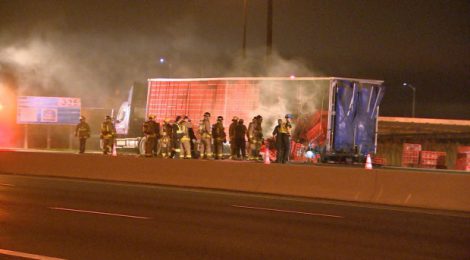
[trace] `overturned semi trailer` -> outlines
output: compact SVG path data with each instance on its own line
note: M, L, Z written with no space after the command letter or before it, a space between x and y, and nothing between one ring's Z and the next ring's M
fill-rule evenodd
M293 140L306 144L313 142L323 147L322 151L324 160L339 161L375 152L376 140L378 108L384 92L383 82L375 80L326 77L235 77L231 78L149 79L146 88L134 86L131 89L128 100L121 107L119 115L126 115L122 107L128 110L128 119L118 123L118 129L139 129L128 125L133 122L140 122L149 115L155 115L157 120L173 119L178 115L188 115L196 126L204 113L209 112L214 116L224 116L227 129L233 116L245 119L248 124L255 115L262 115L264 119L263 124L265 138L270 136L278 118L284 118L285 113L294 115L294 123ZM119 137L133 141L125 143L138 144L140 148L145 140L139 133L123 133ZM131 96L145 91L146 98L142 98L142 93L137 99ZM131 120L137 116L142 120Z

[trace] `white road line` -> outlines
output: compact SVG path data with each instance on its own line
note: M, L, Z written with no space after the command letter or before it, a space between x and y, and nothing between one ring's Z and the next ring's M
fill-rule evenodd
M66 259L50 257L39 255L32 254L14 251L7 250L3 249L0 249L0 255L7 255L16 257L20 257L24 258L40 260L64 260Z
M230 205L233 207L249 209L260 210L277 212L288 213L298 214L316 216L326 217L337 218L345 218L342 216L333 215L317 213L306 212L296 211L277 209L268 208L256 207L246 206L234 205Z
M11 184L1 183L0 182L0 186L6 186L13 187L15 186Z
M49 207L49 209L66 211L77 212L81 213L94 214L111 216L124 217L128 218L141 219L151 219L148 217L137 216L121 214L102 212L93 211L74 209L67 208L53 207Z

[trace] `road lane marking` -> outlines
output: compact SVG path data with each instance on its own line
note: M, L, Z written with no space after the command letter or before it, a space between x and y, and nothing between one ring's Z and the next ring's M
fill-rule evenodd
M16 257L20 257L24 258L40 260L66 260L62 258L57 258L39 255L26 253L15 251L0 249L0 255L7 255Z
M342 216L333 215L317 213L308 212L296 211L277 209L268 208L256 207L247 206L235 205L230 205L233 207L249 209L260 210L276 212L287 213L298 214L316 216L326 217L337 218L345 218Z
M12 184L0 183L0 186L5 186L14 187L14 185Z
M148 217L137 216L121 214L102 212L94 211L83 210L66 208L54 207L49 207L50 209L57 210L68 211L81 213L94 214L111 216L124 217L128 218L141 219L151 219Z

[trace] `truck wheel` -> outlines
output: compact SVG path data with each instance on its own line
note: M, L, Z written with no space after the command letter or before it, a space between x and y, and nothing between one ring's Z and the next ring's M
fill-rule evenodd
M144 155L145 153L145 147L146 141L146 137L142 137L144 138L141 138L138 146L138 152L140 155Z

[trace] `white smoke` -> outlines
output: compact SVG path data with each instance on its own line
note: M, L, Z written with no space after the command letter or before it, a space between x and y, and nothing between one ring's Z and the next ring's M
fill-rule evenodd
M278 119L284 119L286 114L290 114L294 116L293 122L297 122L301 120L307 119L322 107L326 95L328 90L326 81L311 81L295 80L299 77L319 77L324 75L319 72L307 67L303 61L299 59L289 59L283 58L275 51L269 60L266 59L264 49L258 49L256 50L250 50L246 58L239 57L234 63L233 68L225 74L236 76L279 77L291 79L287 81L265 81L260 86L260 102L258 108L250 113L250 118L260 114L263 118L263 131L265 136L271 136L273 130L277 123ZM247 119L250 122L252 118Z

